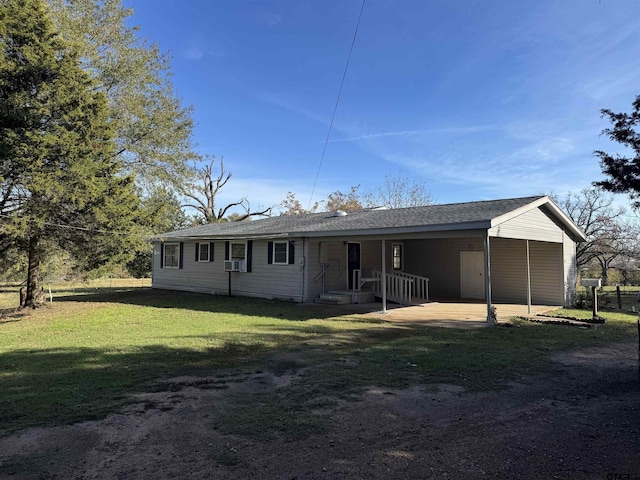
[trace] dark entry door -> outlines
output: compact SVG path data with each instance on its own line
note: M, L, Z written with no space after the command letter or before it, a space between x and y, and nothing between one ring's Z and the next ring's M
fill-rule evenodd
M348 289L354 289L353 280L353 270L361 268L360 263L360 243L347 243L347 256L348 278Z

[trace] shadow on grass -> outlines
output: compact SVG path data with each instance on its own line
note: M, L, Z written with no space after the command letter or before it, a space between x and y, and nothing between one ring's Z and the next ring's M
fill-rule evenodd
M130 394L154 390L159 379L177 375L190 374L212 375L225 368L245 366L270 351L264 345L229 342L218 348L208 348L201 351L156 345L135 348L129 347L131 351L117 351L86 348L30 350L19 350L0 354L0 424L5 432L33 426L56 425L83 420L101 418L131 401Z
M8 308L6 309L0 309L0 324L15 322L19 321L23 318L28 315L29 311L13 308Z
M534 373L548 367L552 353L566 348L590 346L630 338L634 325L608 325L597 330L578 331L550 325L524 324L508 329L453 330L444 328L398 327L341 330L337 335L342 339L335 342L335 336L309 336L309 324L293 322L287 330L256 332L230 332L214 337L220 345L201 349L175 348L164 345L130 346L123 347L16 350L0 354L0 423L5 433L32 426L59 425L83 420L102 418L132 401L130 394L158 390L160 379L181 375L228 376L232 368L239 373L260 370L279 374L273 355L282 352L297 354L300 366L307 367L304 374L288 387L275 392L270 405L262 398L244 393L229 403L229 420L224 422L229 432L242 432L241 423L249 429L256 423L256 412L268 412L273 421L266 424L265 431L276 429L281 410L310 412L339 398L353 399L367 386L399 388L428 383L454 383L471 390L499 389L519 375ZM295 425L301 422L312 429L321 425L305 415L295 419Z
M0 354L0 430L7 432L34 426L60 425L83 420L102 418L131 401L130 394L156 390L160 379L183 375L216 376L233 369L245 369L252 365L277 373L278 363L264 361L275 353L285 351L302 353L306 362L334 356L341 352L331 352L331 347L321 341L322 352L318 352L318 345L309 342L335 330L299 322L291 322L289 326L278 325L257 327L256 331L230 331L207 335L188 335L184 338L203 339L205 347L195 348L172 347L164 344L139 346L131 345L112 345L94 348L80 347L48 349L15 349ZM366 345L373 341L390 340L411 334L405 329L388 329L384 332L373 329L345 329L338 332L352 345ZM347 341L342 340L343 349Z
M304 305L278 300L269 300L247 297L233 297L185 292L152 289L148 287L138 287L132 289L112 288L88 289L84 294L65 294L55 298L53 302L72 302L117 303L162 308L237 314L264 317L273 317L288 320L294 320L325 319L343 315L362 313L367 310L360 306L326 306Z

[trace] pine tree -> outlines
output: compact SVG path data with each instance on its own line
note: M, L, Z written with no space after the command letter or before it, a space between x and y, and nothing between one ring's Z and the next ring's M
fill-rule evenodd
M152 191L159 183L175 188L181 187L184 180L191 174L190 161L195 160L191 138L193 125L191 108L183 108L171 82L170 57L160 51L157 45L149 43L139 35L138 27L130 25L133 11L122 6L121 0L45 0L51 8L53 22L63 39L74 44L78 50L83 67L96 82L96 87L107 96L111 119L115 120L115 133L116 151L127 171L135 176L138 186Z
M70 251L87 263L95 265L106 262L127 251L127 244L132 243L133 220L138 201L131 178L122 173L122 163L117 160L114 131L104 93L97 91L94 82L80 66L77 53L55 33L47 8L40 0L4 0L0 5L0 178L2 185L0 195L0 245L15 245L29 255L25 305L34 306L40 302L40 265L45 254L45 243L51 241Z
M616 113L609 109L605 109L601 111L603 117L607 117L612 122L612 127L604 129L602 133L625 148L629 156L624 156L620 154L610 154L600 150L593 152L600 160L600 166L606 179L594 183L608 191L618 193L629 193L635 208L640 209L640 96L636 96L632 105L633 109L631 113Z

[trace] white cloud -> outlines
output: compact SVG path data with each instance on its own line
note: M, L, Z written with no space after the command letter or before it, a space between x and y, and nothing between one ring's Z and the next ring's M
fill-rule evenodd
M369 133L331 140L331 142L343 142L367 140L381 139L394 137L407 139L421 136L436 135L455 135L475 133L496 129L497 125L473 125L471 126L445 127L440 127L424 129L409 130Z
M190 61L198 61L206 56L211 57L221 57L226 56L226 52L224 50L216 41L209 38L205 35L201 33L193 33L188 40L183 43L184 47L180 50L182 57Z
M201 48L196 46L193 46L182 50L182 53L185 58L189 60L198 60L204 57L205 53Z
M273 27L278 24L283 20L283 16L279 14L273 13L265 13L261 15L261 19L267 26L272 27Z

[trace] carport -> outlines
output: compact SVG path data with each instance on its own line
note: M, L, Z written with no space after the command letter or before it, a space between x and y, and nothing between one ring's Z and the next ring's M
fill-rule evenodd
M386 224L409 212L389 211L386 219L381 215L377 230L353 230L352 235L335 238L308 239L310 252L317 248L321 269L314 279L321 278L333 291L345 293L355 288L351 279L354 272L366 278L373 277L372 291L382 300L382 311L389 309L388 300L406 304L416 303L413 298L439 298L450 301L480 300L484 306L483 319L492 323L491 307L495 302L504 305L524 305L526 310L519 309L518 314L535 314L539 307L572 305L575 301L576 273L575 255L576 242L585 240L584 234L547 196L533 199L520 199L519 206L512 200L433 206L415 211L423 218L402 218L403 223L417 223L408 227L390 227ZM424 288L415 288L427 281L428 293L424 295ZM429 313L429 309L415 310L416 315ZM467 307L477 310L477 304L461 303ZM456 311L455 316L459 318L463 311ZM342 222L349 224L348 216Z

